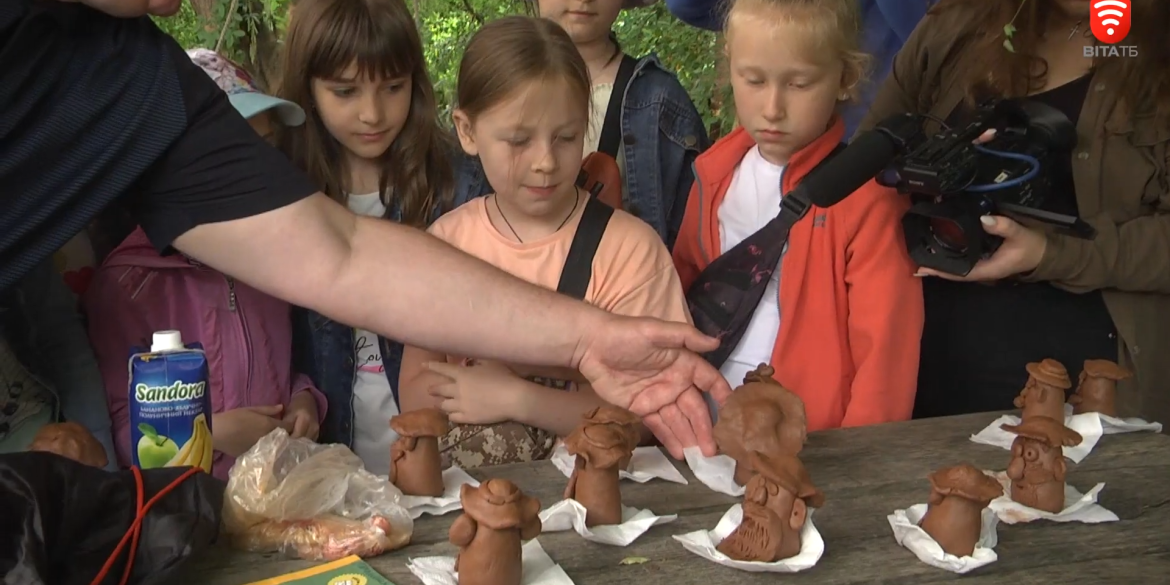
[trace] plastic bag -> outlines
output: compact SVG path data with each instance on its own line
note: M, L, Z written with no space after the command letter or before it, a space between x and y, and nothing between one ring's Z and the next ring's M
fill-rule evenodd
M0 455L0 581L25 585L90 585L133 524L137 514L137 483L132 471L110 472L48 452L31 452ZM184 480L162 497L145 513L127 584L144 585L170 582L183 561L207 548L218 536L225 483L203 472ZM187 468L142 469L144 503L186 472ZM119 555L100 584L120 584L130 552L128 546Z
M304 438L292 439L283 428L276 428L235 461L230 473L224 505L224 530L237 548L254 552L279 552L306 560L335 560L351 555L371 557L409 544L413 529L413 522L408 510L400 504L402 493L385 478L377 476L364 469L361 459L342 444L321 445Z

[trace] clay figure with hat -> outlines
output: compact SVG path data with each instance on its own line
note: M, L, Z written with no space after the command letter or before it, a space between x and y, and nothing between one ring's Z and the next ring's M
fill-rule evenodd
M1007 470L1007 475L1011 481L1011 500L1026 506L1055 514L1063 510L1065 502L1065 481L1067 470L1062 447L1079 445L1083 439L1079 433L1065 426L1063 421L1044 416L1033 416L1025 419L1018 425L1001 425L1002 429L1017 435L1011 447L1012 457Z
M959 557L971 556L982 531L982 511L993 500L1003 495L1003 486L996 480L968 462L956 466L940 469L929 475L931 490L927 511L918 525L937 542L946 553Z
M437 497L444 493L442 474L443 468L437 440L449 431L450 425L447 414L436 406L403 413L392 417L389 422L390 426L399 436L391 445L389 480L406 495Z
M464 511L449 528L449 541L460 548L455 564L459 585L520 585L522 576L522 542L538 537L542 529L539 513L541 506L539 500L523 494L516 485L505 479L493 478L485 481L477 487L465 483L461 488L461 503Z
M1067 400L1073 407L1074 414L1094 412L1113 417L1117 416L1116 402L1117 382L1131 378L1133 373L1110 360L1093 359L1085 361L1075 392Z
M714 436L720 451L736 461L734 478L737 484L745 486L753 474L750 463L752 451L770 454L785 452L795 455L801 451L806 440L807 426L804 405L799 396L782 386L773 377L774 369L766 364L760 364L757 369L747 374L742 385L737 388L719 410L718 419L714 427Z
M739 526L715 547L718 551L737 561L774 562L798 555L802 546L801 531L808 518L808 508L820 508L824 502L824 495L813 484L801 460L789 451L769 454L753 452L748 456L754 474L745 489L743 505L743 518Z
M619 472L628 461L640 438L637 418L616 407L604 406L592 410L584 416L584 420L565 440L565 446L569 453L575 456L575 466L564 493L565 499L573 499L582 504L587 511L586 526L611 525L621 524L622 518L622 507Z
M1021 418L1025 420L1033 416L1044 416L1063 421L1064 415L1065 391L1072 387L1067 370L1059 361L1052 359L1045 359L1040 362L1028 363L1026 368L1030 376L1025 387L1013 402L1015 406L1022 409Z

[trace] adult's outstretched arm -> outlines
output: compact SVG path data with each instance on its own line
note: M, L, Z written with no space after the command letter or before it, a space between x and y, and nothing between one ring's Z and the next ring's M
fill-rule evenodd
M609 315L602 310L524 282L454 248L425 232L392 222L356 216L332 200L319 193L294 203L253 217L197 226L175 240L175 247L205 263L277 297L317 311L339 322L362 325L389 337L429 349L521 363L573 367L582 332L601 327Z

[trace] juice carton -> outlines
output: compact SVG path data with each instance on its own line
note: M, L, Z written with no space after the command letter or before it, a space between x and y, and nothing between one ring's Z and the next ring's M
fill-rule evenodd
M131 431L132 463L143 469L166 467L196 466L211 474L213 459L211 424L212 405L208 387L208 369L206 357L200 345L184 346L180 331L154 332L151 351L134 353L129 360L129 400Z

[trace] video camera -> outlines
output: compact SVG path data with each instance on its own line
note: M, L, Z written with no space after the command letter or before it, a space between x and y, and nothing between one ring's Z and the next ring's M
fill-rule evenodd
M980 105L972 122L960 128L946 128L924 139L920 131L925 117L909 114L893 117L875 128L875 134L884 136L899 155L876 177L878 183L911 196L913 204L902 220L909 254L918 265L957 275L966 275L980 259L989 257L1001 244L1003 239L986 233L981 226L979 217L991 214L1029 218L1057 226L1059 231L1078 238L1093 239L1097 231L1078 217L1053 213L1040 209L1048 195L1050 180L1045 169L1055 157L1068 156L1076 142L1075 127L1062 112L1044 104L1027 100L993 100ZM989 129L997 130L993 139L980 145L973 142Z

